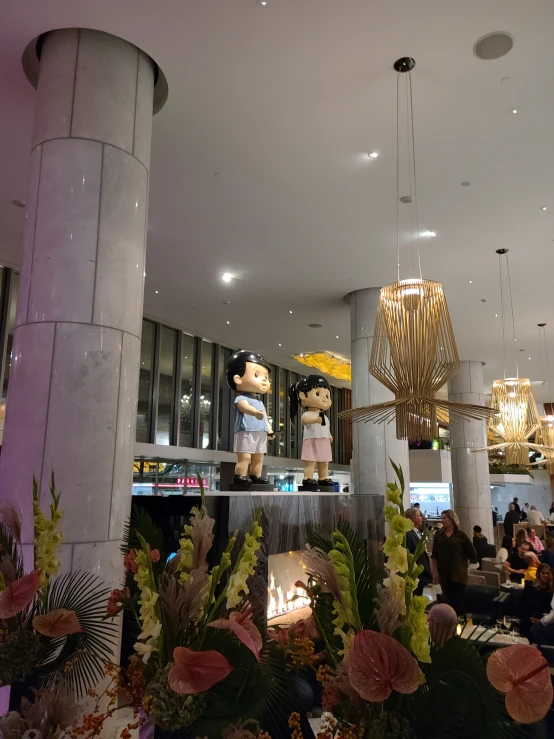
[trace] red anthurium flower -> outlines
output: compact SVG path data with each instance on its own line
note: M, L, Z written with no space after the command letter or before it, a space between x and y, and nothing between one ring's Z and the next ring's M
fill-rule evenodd
M41 575L40 571L36 571L22 577L12 582L5 590L0 593L0 619L5 620L11 618L24 610L33 600L39 588L40 584Z
M259 656L263 643L262 637L258 629L252 620L252 612L249 608L247 611L240 612L232 612L228 619L219 619L212 622L209 625L214 628L231 630L236 636L254 655L259 662Z
M216 651L195 652L185 647L176 647L173 654L175 664L170 670L168 676L169 686L177 693L183 695L192 695L204 692L230 674L232 667L223 655Z
M506 694L505 702L508 714L516 721L526 724L534 723L545 717L553 702L553 691L548 663L541 653L536 647L528 645L513 645L498 650L491 655L487 663L487 676L492 685L499 691Z
M348 677L352 686L363 699L372 702L381 702L387 699L393 690L403 694L410 694L416 691L420 683L420 673L417 661L403 645L394 638L384 634L368 630L364 630L355 636L349 655L348 668Z
M56 609L44 615L35 616L32 623L34 629L40 633L48 637L55 638L81 632L83 631L75 612L65 609Z

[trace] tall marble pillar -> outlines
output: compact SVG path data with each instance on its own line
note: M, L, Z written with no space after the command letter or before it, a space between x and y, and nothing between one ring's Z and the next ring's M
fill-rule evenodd
M361 423L353 423L353 443L354 493L384 495L387 481L397 481L389 458L402 467L406 483L404 505L409 506L409 467L408 442L396 439L396 424ZM368 288L355 291L349 295L351 322L352 405L353 409L394 399L393 394L373 376L369 372L369 364L379 298L379 288Z
M29 187L8 404L0 468L0 496L17 502L24 509L24 542L32 542L31 492L33 475L39 482L42 505L47 506L49 478L53 469L62 496L65 567L96 571L109 583L119 581L120 563L119 548L126 516L130 513L144 279L149 168L153 110L154 64L146 54L122 39L94 30L68 29L47 33L42 45L30 163Z
M461 420L452 420L450 424L454 509L459 516L462 530L470 535L474 525L480 525L490 544L494 542L488 457L487 453L472 453L473 449L486 446L486 420ZM458 372L448 385L449 401L485 405L483 373L483 363L479 361L463 361Z

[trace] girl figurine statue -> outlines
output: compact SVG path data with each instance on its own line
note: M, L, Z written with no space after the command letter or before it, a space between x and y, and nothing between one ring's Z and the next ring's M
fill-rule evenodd
M321 488L332 490L334 485L328 474L329 462L333 461L331 447L332 439L329 419L325 413L332 405L330 386L324 377L317 375L310 375L289 388L290 417L292 421L297 416L299 404L305 411L302 415L303 433L303 441L301 457L305 464L304 477L302 489L312 490L316 491ZM316 463L318 468L318 480L313 479Z

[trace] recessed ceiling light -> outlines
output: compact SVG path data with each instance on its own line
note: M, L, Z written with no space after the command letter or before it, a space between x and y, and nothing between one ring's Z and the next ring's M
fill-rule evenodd
M527 358L530 360L531 360L531 357Z
M280 347L283 345L280 343L277 345Z
M318 323L312 323L308 324L308 327L313 328L321 328L322 326L322 324Z
M420 237L429 237L427 238L435 237L437 233L431 230L427 230L420 232Z
M159 294L159 291L157 290L155 290L155 294Z
M541 209L542 211L546 211L547 209L547 207L546 206L542 206Z
M289 314L292 314L294 312L291 310L289 310Z
M518 112L518 110L514 108L514 109L511 110L512 114L517 114Z
M479 300L481 301L480 302L484 303L488 302L488 299L484 298L483 298Z
M230 305L232 303L229 301L222 301L222 303L226 305Z
M373 159L378 157L379 156L377 152L373 151L368 153L368 158L372 158Z
M471 284L472 284L472 280L468 280L468 283Z
M339 337L340 336L336 335L336 339L339 339Z
M231 282L231 281L233 278L231 274L229 273L224 273L222 276L222 280L227 283Z
M508 53L512 49L514 41L512 36L505 32L493 32L487 34L479 39L475 44L473 49L476 56L483 60L494 60L500 58Z
M230 325L230 321L226 321L227 325Z
M401 196L399 199L400 202L404 204L409 204L413 202L413 196L409 195L404 195L406 196Z
M471 182L469 181L465 181L461 183L461 186L466 187L470 186L471 184Z
M143 277L146 277L146 273L144 270L143 275Z
M498 314L495 314L495 317L498 317Z

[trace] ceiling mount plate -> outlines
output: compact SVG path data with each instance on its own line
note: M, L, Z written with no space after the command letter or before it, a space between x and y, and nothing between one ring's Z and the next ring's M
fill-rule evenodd
M416 62L412 57L402 57L395 62L393 66L395 70L399 73L404 73L412 71L414 69Z
M509 249L503 248L501 249L496 250L496 251L497 254L502 255L507 254L509 251Z

